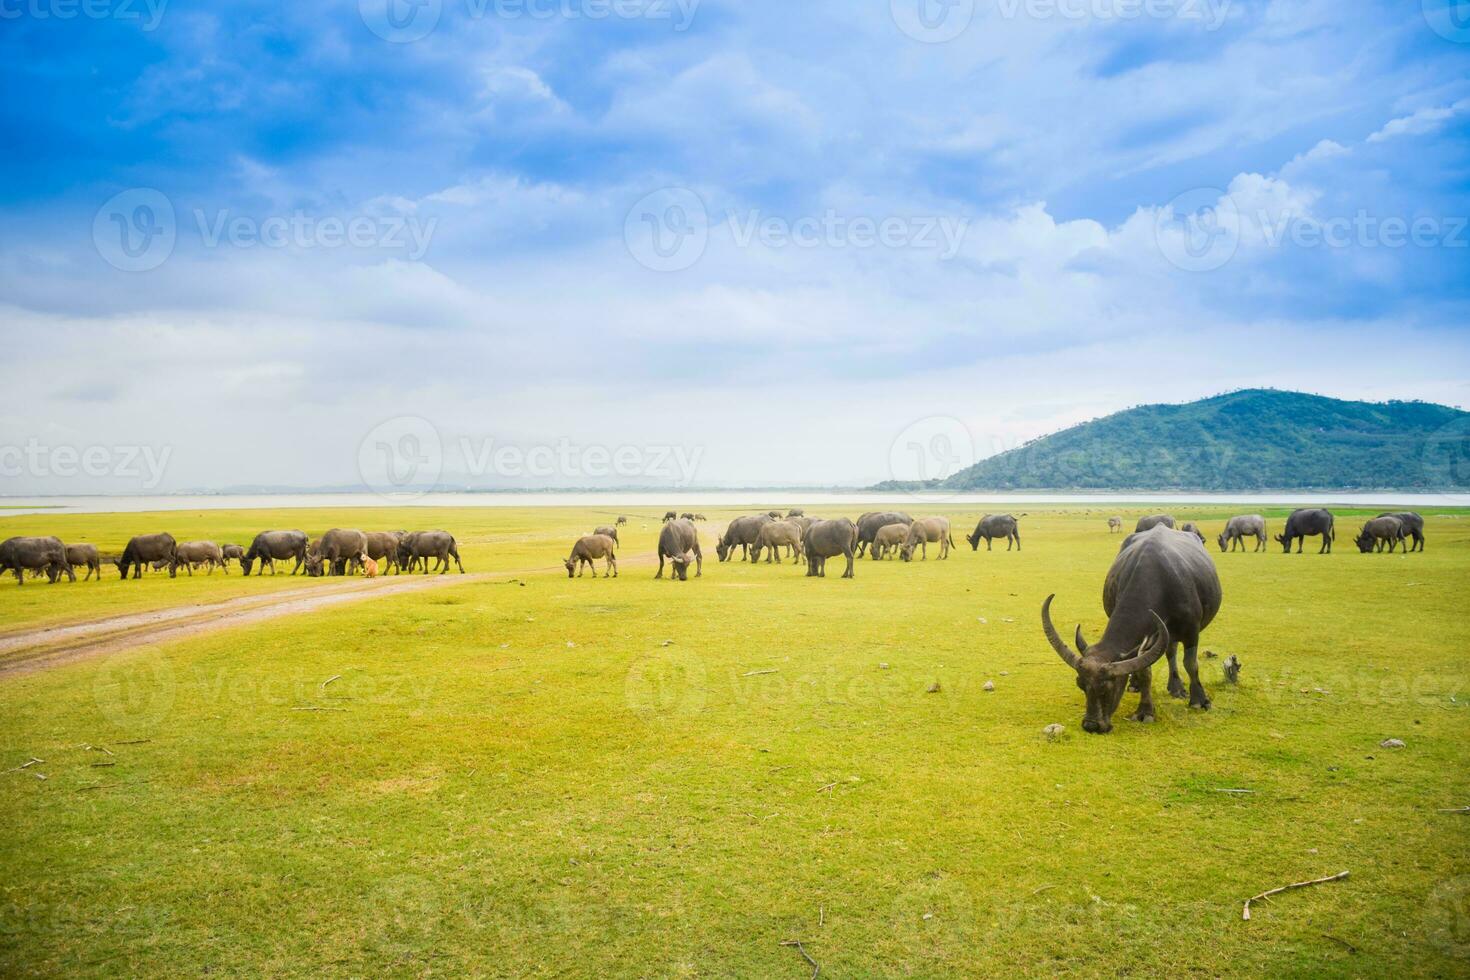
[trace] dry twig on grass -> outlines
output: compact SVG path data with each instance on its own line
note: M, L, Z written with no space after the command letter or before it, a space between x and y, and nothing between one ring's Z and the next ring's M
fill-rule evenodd
M8 770L5 770L3 774L7 774L22 771L36 764L44 764L44 760L32 757L28 762Z
M787 941L783 941L779 944L784 947L792 947L796 948L803 958L813 967L812 980L816 980L820 973L820 966L805 950L800 940L791 940Z
M1358 952L1357 947L1346 941L1334 936L1323 933L1323 938L1339 944L1348 950L1352 955Z
M143 739L139 739L115 742L114 744L121 745L127 745L144 744L152 741L148 737Z
M1349 872L1345 870L1334 875L1317 879L1285 885L1259 894L1247 899L1244 904L1242 918L1244 920L1250 920L1250 906L1252 902L1260 900L1268 900L1271 896L1295 889L1344 879L1348 877Z
M769 669L765 670L758 670L745 673L741 676L747 677L773 674L779 672L779 669Z
M821 787L817 791L818 793L830 791L838 785L838 782L833 782Z
M1216 788L1211 790L1213 792L1229 794L1252 794L1256 791L1250 789L1232 788Z
M1446 808L1438 810L1438 812L1445 813L1470 813L1470 806L1464 806L1466 807L1452 808Z
M291 711L301 711L305 712L326 711L344 712L348 709L338 707L320 706L307 706L303 707L293 707Z

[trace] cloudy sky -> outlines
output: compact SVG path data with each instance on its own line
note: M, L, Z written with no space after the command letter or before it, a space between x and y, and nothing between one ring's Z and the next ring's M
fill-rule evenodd
M1363 399L1418 398L1470 406L1470 22L1443 0L1343 3L1335 0L373 0L282 4L241 0L20 0L0 4L0 169L0 493L67 493L260 485L826 485L935 474L1046 432L1129 406L1267 385Z

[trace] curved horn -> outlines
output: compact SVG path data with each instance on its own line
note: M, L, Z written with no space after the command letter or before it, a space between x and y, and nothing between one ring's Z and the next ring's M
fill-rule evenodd
M1089 645L1085 639L1081 631L1080 625L1078 623L1075 634L1075 644L1078 651L1085 656L1089 649Z
M1109 665L1108 671L1111 676L1125 676L1152 666L1169 649L1171 642L1169 630L1157 613L1150 611L1157 625L1157 631L1152 638L1145 640L1135 656Z
M1049 613L1050 606L1056 595L1052 594L1044 601L1041 612L1043 627L1048 640L1061 658L1068 666L1075 670L1080 669L1081 658L1063 642L1053 626Z

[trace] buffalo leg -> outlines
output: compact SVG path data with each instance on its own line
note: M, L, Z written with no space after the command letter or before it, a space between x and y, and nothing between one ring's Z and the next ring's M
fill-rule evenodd
M1185 668L1190 677L1190 706L1206 710L1210 710L1212 704L1199 678L1198 663L1198 636L1193 636L1186 643L1184 655Z
M854 556L852 551L848 550L845 555L847 561L846 570L843 577L849 579L854 577Z
M1129 719L1148 724L1156 720L1151 690L1151 678L1152 668L1148 667L1136 672L1130 676L1130 686L1135 688L1140 694L1138 709Z
M1178 667L1177 659L1178 643L1171 639L1167 651L1167 656L1169 668L1169 679L1167 685L1168 692L1172 698L1184 699L1187 695Z

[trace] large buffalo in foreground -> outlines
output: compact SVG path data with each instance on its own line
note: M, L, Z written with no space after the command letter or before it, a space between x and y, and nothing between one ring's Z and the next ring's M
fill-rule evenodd
M1241 515L1232 518L1228 521L1224 531L1217 538L1221 551L1234 551L1238 545L1241 551L1245 550L1244 538L1253 536L1256 540L1254 551L1258 552L1267 550L1267 535L1265 519L1260 515Z
M176 576L176 570L172 566L178 544L172 535L165 532L156 534L135 536L129 541L117 563L122 579L128 578L131 567L134 579L141 578L144 564L148 563L163 562L169 567L171 577Z
M12 537L0 543L0 572L13 571L18 585L23 585L25 571L45 572L51 584L55 584L62 574L67 574L72 582L76 580L75 574L67 560L65 545L56 537Z
M879 530L891 524L900 523L906 526L912 524L912 518L905 512L870 512L862 514L857 522L858 543L857 554L860 558L865 550L870 547Z
M1285 553L1290 553L1293 541L1297 542L1297 553L1301 554L1306 536L1321 535L1322 543L1319 553L1331 553L1335 535L1333 514L1323 509L1298 509L1288 517L1284 532L1276 536L1276 540L1282 544Z
M687 582L687 567L692 562L696 564L696 577L702 576L702 554L698 541L697 530L692 522L685 520L676 520L666 523L660 532L657 548L659 567L655 579L662 579L666 559L671 563L671 579Z
M435 559L435 567L440 575L449 571L451 557L461 575L465 573L457 548L457 544L453 536L442 530L414 532L404 536L399 547L398 560L400 567L411 573L418 563L422 561L424 574L430 572L429 559Z
M832 520L816 521L807 531L802 542L808 565L807 577L825 577L825 565L827 558L845 556L847 563L843 578L854 578L854 558L858 534L857 527L845 517Z
M1415 512L1391 512L1378 515L1380 517L1395 517L1401 521L1406 536L1412 539L1412 548L1406 542L1406 549L1414 551L1423 551L1425 541L1423 516Z
M291 574L295 575L303 569L306 563L309 539L302 530L273 530L258 533L241 560L242 574L249 576L254 565L259 562L258 576L269 566L272 575L276 574L274 561L294 559L295 563Z
M978 550L978 544L983 538L987 545L987 550L991 550L992 539L999 538L1007 540L1007 551L1011 550L1013 541L1016 549L1019 550L1021 545L1018 528L1018 522L1014 516L1007 514L1003 515L985 515L980 521L972 534L967 536L967 540L972 546L972 550Z
M1086 711L1081 725L1087 733L1106 734L1131 677L1140 693L1139 707L1131 719L1146 723L1155 719L1151 690L1151 665L1167 653L1169 665L1168 693L1180 699L1186 695L1176 662L1175 644L1184 644L1184 666L1190 677L1189 705L1207 710L1212 704L1198 676L1198 637L1219 612L1223 594L1214 564L1199 541L1192 535L1156 525L1152 530L1132 535L1111 566L1103 587L1103 608L1109 619L1103 635L1095 645L1086 643L1079 624L1075 633L1076 651L1066 645L1052 624L1050 608L1055 595L1047 597L1041 611L1044 634L1062 660L1077 673L1076 683L1086 696Z

